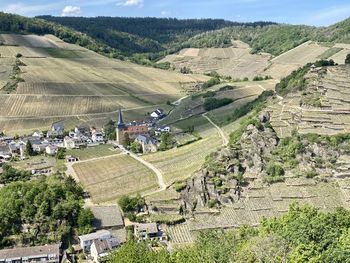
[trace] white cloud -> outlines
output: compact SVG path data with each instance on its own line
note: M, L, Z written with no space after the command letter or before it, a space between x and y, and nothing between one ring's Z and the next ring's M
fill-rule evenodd
M34 5L30 5L24 4L21 2L16 2L18 3L9 4L3 8L0 7L0 10L2 10L7 13L13 13L21 15L30 15L34 14L45 13L54 9L58 7L60 3L58 2L52 4Z
M142 7L144 3L144 0L122 0L124 1L119 1L117 4L117 6L124 6L129 7L131 6Z
M77 6L65 6L62 11L62 16L73 16L77 15L81 13L81 8Z
M170 16L171 14L171 12L169 11L163 10L162 12L161 10L161 15L164 16Z

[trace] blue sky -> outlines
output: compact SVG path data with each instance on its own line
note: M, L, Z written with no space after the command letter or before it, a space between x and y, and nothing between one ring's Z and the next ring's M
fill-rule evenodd
M96 16L140 16L190 18L222 18L233 21L274 21L283 23L317 25L318 26L326 26L350 17L350 0L246 0L50 0L0 0L0 10L11 13L15 13L27 16L33 16L45 14L59 16L87 16L91 17Z

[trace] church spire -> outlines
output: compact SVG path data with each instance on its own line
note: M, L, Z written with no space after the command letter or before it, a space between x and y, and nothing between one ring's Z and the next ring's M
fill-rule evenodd
M123 123L122 112L120 108L119 111L118 116L118 120L117 127L120 128L124 128L125 126L124 121Z

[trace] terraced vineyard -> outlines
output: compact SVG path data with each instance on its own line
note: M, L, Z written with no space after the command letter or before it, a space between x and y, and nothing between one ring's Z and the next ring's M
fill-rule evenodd
M96 203L111 201L115 201L119 197L123 195L130 195L138 193L144 193L148 191L156 190L158 186L155 174L145 166L129 156L123 154L114 156L99 158L100 159L81 162L74 164L73 168L80 182L91 196L93 202Z
M177 69L184 67L190 68L193 72L200 73L209 73L212 71L217 71L220 75L231 76L235 78L242 78L246 77L251 78L258 75L268 66L269 54L264 54L254 55L250 54L250 50L249 46L239 41L233 41L233 47L225 48L202 48L204 49L191 48L182 50L176 55L170 55L159 62L171 62L175 67Z
M268 108L272 115L271 123L280 137L285 137L291 134L292 129L297 129L301 134L314 133L326 135L332 135L340 133L350 132L350 100L348 99L350 92L349 78L350 78L350 65L342 65L340 66L328 67L325 72L318 71L309 73L307 77L309 82L307 92L312 92L312 96L316 96L319 100L316 105L310 105L307 101L301 105L301 102L305 101L307 96L300 93L294 94L280 101L278 100Z
M66 43L52 36L16 35L10 35L2 34L0 40L5 44L0 47L0 108L2 113L0 117L0 128L8 133L23 133L31 129L48 128L52 122L61 119L65 120L67 126L84 122L91 124L102 124L114 116L119 107L126 111L134 111L128 116L138 119L143 118L146 113L159 106L166 107L165 102L173 101L183 96L187 88L200 81L205 81L208 77L196 75L186 75L145 67L107 58L80 47ZM9 94L1 93L1 89L9 80L16 54L20 54L21 69L20 78L24 80L19 82L17 89Z

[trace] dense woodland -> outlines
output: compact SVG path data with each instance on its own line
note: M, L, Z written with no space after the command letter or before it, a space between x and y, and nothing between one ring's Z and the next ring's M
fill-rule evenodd
M287 51L308 40L327 42L335 42L350 43L350 19L345 20L329 27L319 28L309 26L305 26L278 24L271 22L240 23L221 20L204 19L198 20L192 19L188 20L148 18L131 18L109 17L86 18L80 17L62 17L42 16L43 19L61 24L85 33L90 36L95 38L110 46L127 53L148 53L148 59L153 60L186 47L226 47L231 45L231 40L234 39L240 40L250 45L253 48L252 53L262 52L266 52L277 55Z
M65 177L59 174L48 177L45 176L27 181L20 181L9 183L0 189L0 248L15 244L32 245L41 245L63 241L69 239L73 232L73 228L77 228L80 233L87 233L91 231L91 226L92 216L91 211L82 208L83 200L83 189L70 177ZM11 173L18 174L18 171L6 168L6 173ZM23 179L27 179L25 175Z
M245 226L236 230L224 231L210 231L200 233L192 247L181 249L175 249L171 255L164 249L152 250L144 243L137 243L132 240L125 245L111 256L108 261L122 263L126 262L141 263L155 262L178 263L215 262L219 263L232 262L311 262L349 262L350 254L350 212L342 208L330 213L325 213L308 206L301 206L295 203L290 206L289 212L282 217L263 220L258 228Z
M0 12L0 31L4 32L19 33L52 34L70 43L77 44L104 55L121 59L127 59L136 63L154 66L156 61L168 54L176 52L183 48L194 47L226 47L232 44L231 39L240 40L251 45L253 53L262 52L267 52L274 55L278 55L308 40L328 42L337 42L350 43L350 18L329 27L319 28L307 26L299 26L279 24L268 22L241 23L210 19L198 19L180 20L176 19L101 17L94 18L72 17L62 17L42 16L38 18L29 18Z

